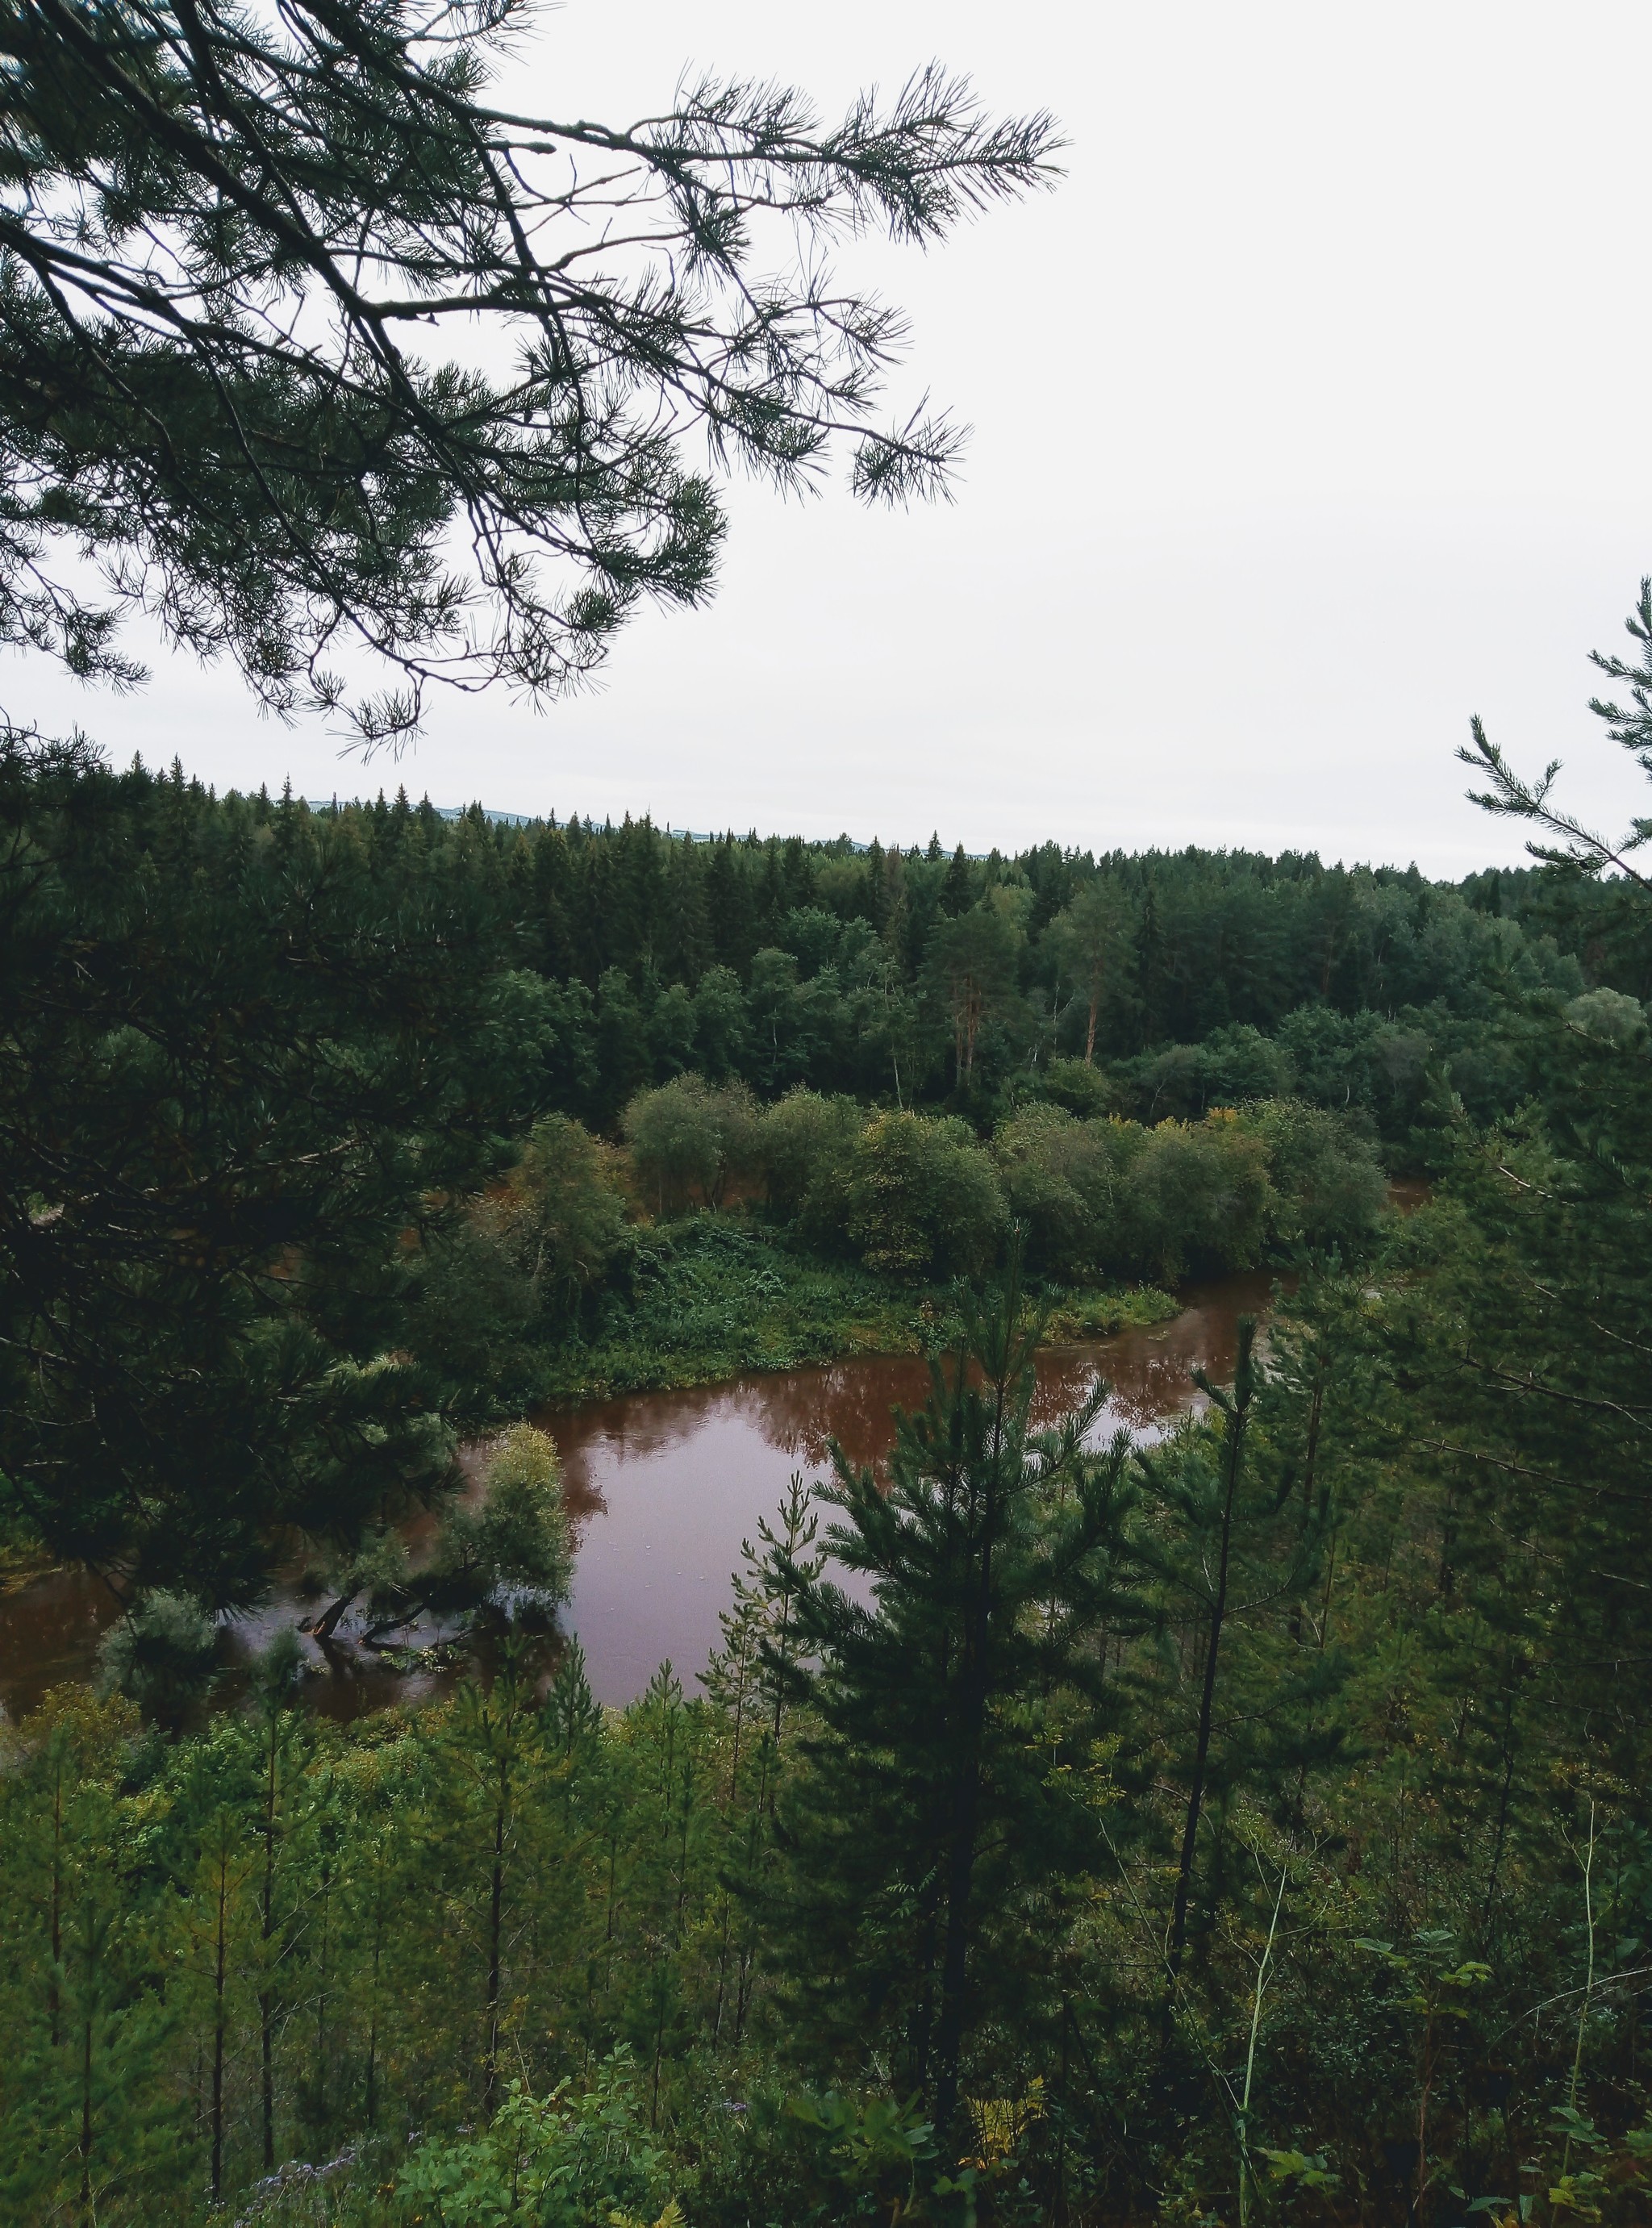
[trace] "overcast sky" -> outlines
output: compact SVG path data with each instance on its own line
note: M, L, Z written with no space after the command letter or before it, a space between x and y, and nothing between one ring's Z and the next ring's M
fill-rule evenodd
M929 388L976 428L954 507L871 516L839 494L801 504L740 484L720 594L708 611L640 617L592 693L537 717L503 699L440 702L416 754L362 768L318 722L286 729L259 719L232 676L161 656L148 690L126 702L74 687L32 658L0 663L0 699L11 716L83 725L118 758L171 759L220 786L292 783L311 797L394 787L517 811L641 813L676 826L1002 845L1235 845L1406 863L1441 874L1520 855L1520 836L1468 806L1452 753L1476 709L1519 762L1565 758L1568 801L1614 823L1638 803L1637 778L1586 712L1591 646L1614 646L1652 551L1652 454L1642 432L1651 309L1643 280L1644 86L1652 74L1652 10L1602 0L1561 8L1469 0L1313 4L850 0L806 9L738 0L566 0L501 87L513 104L619 122L665 104L685 67L785 76L838 106L863 82L893 87L932 56L971 74L991 106L1054 109L1071 141L1059 190L993 213L930 257L845 249L839 270L871 275L913 314L908 397Z

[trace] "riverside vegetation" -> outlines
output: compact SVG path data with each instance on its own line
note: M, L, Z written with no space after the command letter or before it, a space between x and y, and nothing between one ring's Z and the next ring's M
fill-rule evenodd
M1000 855L442 816L401 797L336 811L201 789L6 727L0 733L0 1548L14 1570L76 1562L120 1598L99 1692L63 1687L0 1738L0 2214L33 2228L791 2228L791 2225L1646 2224L1652 1828L1647 1804L1652 906L1642 820L1616 845L1582 828L1474 731L1482 802L1540 830L1538 864L1461 883L1231 853ZM870 228L918 246L1054 179L1053 119L994 118L938 66L828 125L789 86L703 77L629 128L521 116L492 89L525 0L228 6L224 0L18 0L1 15L0 641L130 687L123 613L238 669L266 707L343 717L367 749L416 733L426 688L503 682L542 702L590 674L631 611L711 592L734 463L793 490L840 453L861 498L899 502L945 487L962 437L944 413L882 418L900 315L829 267ZM779 1482L711 1664L665 1667L630 1709L601 1710L554 1624L570 1567L554 1446L520 1415L536 1395L693 1376L875 1344L922 1345L936 1371L882 1477ZM1096 1445L1097 1402L1034 1428L1034 1343L1154 1309L1179 1275L1249 1262L1293 1272L1262 1341L1156 1446ZM315 1631L350 1615L389 1639L426 1606L464 1631L477 1674L440 1704L332 1725L304 1707L295 1633L215 1693L220 1627L299 1562L316 1577ZM1652 775L1652 585L1599 711ZM1427 1177L1431 1200L1405 1221L1381 1211L1382 1175ZM484 1473L462 1495L457 1447L483 1432Z
M1652 917L1639 882L1562 861L1462 885L1229 855L967 856L443 817L400 798L336 810L232 796L14 734L0 761L5 1405L0 1467L11 1555L82 1560L125 1596L99 1692L63 1687L4 1736L0 2191L21 2221L662 2224L1644 2221L1652 2171L1642 2008L1652 1955L1644 1604ZM710 1665L666 1666L629 1709L593 1703L576 1645L545 1649L569 1570L554 1446L515 1415L537 1393L684 1377L894 1341L932 1354L931 1399L902 1421L887 1475L780 1481ZM1157 1308L1179 1275L1268 1262L1293 1272L1263 1343L1246 1329L1233 1376L1154 1447L1094 1443L1100 1398L1034 1427L1036 1342ZM213 1710L214 1618L253 1603L299 1553L328 1589L315 1623L440 1607L487 1645L451 1699L337 1725L304 1709L295 1636L277 1638L243 1695ZM459 1437L493 1434L479 1492L457 1495ZM1390 1173L1426 1175L1430 1198L1403 1220L1382 1206Z

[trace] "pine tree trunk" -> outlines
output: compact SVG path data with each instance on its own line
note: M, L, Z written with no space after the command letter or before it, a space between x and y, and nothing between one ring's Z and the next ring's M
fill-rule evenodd
M79 2145L80 2162L80 2204L84 2219L89 2224L95 2219L92 2206L91 2168L93 2141L93 2014L88 2002L83 2023L80 2133Z
M86 1968L86 1999L83 2014L80 2079L80 2122L79 2142L80 2172L79 2201L85 2228L94 2228L96 2216L92 2195L92 2167L93 2136L93 2067L94 2027L99 1939L95 1915L88 1918Z
M996 1412L981 1520L983 1531L976 1600L967 1643L964 1699L964 1765L954 1789L952 1835L948 1864L946 1926L944 1938L941 2007L937 2034L936 2121L944 2135L957 2110L970 1937L970 1902L978 1828L982 1751L989 1690L993 1535L997 1516L1000 1465L1003 1458L1004 1384L996 1386Z
M1178 1974L1185 1946L1190 1886L1208 1764L1220 1644L1226 1611L1233 1514L1240 1470L1247 1405L1238 1403L1228 1418L1225 1488L1216 1594L1212 1604L1200 1705L1194 1762L1180 1857L1167 1962L1172 1979Z
M496 1808L490 1885L487 1994L487 2022L488 2039L484 2073L483 2121L490 2122L494 2113L497 2076L497 2058L502 1961L503 1875L507 1802L503 1783Z
M211 2190L215 2206L221 2199L222 2188L227 1930L227 1860L220 1825L221 1844L219 1853L215 1978L215 2007L211 2116Z
M260 1901L260 1985L259 1999L260 2036L260 2098L263 2167L266 2175L275 2172L273 2077L274 2003L270 1982L271 1946L273 1936L274 1844L277 1793L277 1724L272 1713L267 1754L263 1831L264 1860Z
M50 1942L51 1969L48 1988L48 2010L51 2047L55 2051L61 2045L61 1998L62 1873L62 1761L61 1754L56 1758L54 1788L50 1912Z

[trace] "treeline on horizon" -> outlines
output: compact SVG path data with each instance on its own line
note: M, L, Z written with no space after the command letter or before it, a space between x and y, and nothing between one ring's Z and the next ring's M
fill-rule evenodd
M1416 868L1323 867L1315 855L1186 850L1096 855L1047 843L1014 855L829 841L666 834L645 818L608 823L492 821L476 805L453 817L405 797L331 807L233 793L220 800L177 772L116 777L172 789L205 854L292 822L316 844L340 842L379 904L396 902L398 883L439 888L497 959L560 986L558 1106L607 1130L637 1090L690 1070L714 1082L737 1075L766 1098L795 1084L897 1104L943 1104L979 1117L1063 1058L1101 1065L1110 1079L1102 1105L1143 1119L1199 1117L1210 1106L1292 1094L1365 1115L1390 1145L1404 1149L1433 1063L1476 1114L1505 1110L1520 1089L1495 1026L1501 996L1547 986L1572 995L1603 985L1641 997L1652 987L1652 950L1621 888L1580 875L1492 868L1455 884L1426 880Z

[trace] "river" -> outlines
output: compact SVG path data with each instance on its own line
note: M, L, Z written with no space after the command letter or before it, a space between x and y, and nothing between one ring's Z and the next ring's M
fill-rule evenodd
M558 1444L576 1548L572 1595L561 1623L580 1640L595 1695L617 1706L634 1699L665 1658L691 1683L715 1646L743 1541L774 1511L793 1469L816 1478L829 1470L829 1441L835 1437L856 1463L880 1461L893 1445L892 1405L917 1405L928 1387L925 1365L915 1357L856 1357L828 1367L747 1375L715 1386L626 1395L536 1415ZM1040 1407L1050 1419L1076 1403L1101 1375L1112 1388L1100 1436L1123 1427L1149 1438L1198 1399L1190 1372L1199 1364L1220 1380L1232 1371L1239 1315L1266 1309L1271 1279L1259 1271L1188 1285L1181 1312L1169 1322L1089 1343L1046 1349L1039 1358ZM88 1572L60 1570L0 1597L0 1706L16 1719L52 1684L92 1676L99 1638L118 1612L112 1595ZM395 1672L368 1652L345 1644L323 1656L309 1643L312 1662L305 1693L315 1706L338 1716L428 1695L451 1680L451 1672ZM284 1590L260 1613L235 1621L225 1636L230 1671L277 1629L304 1613L295 1593Z

